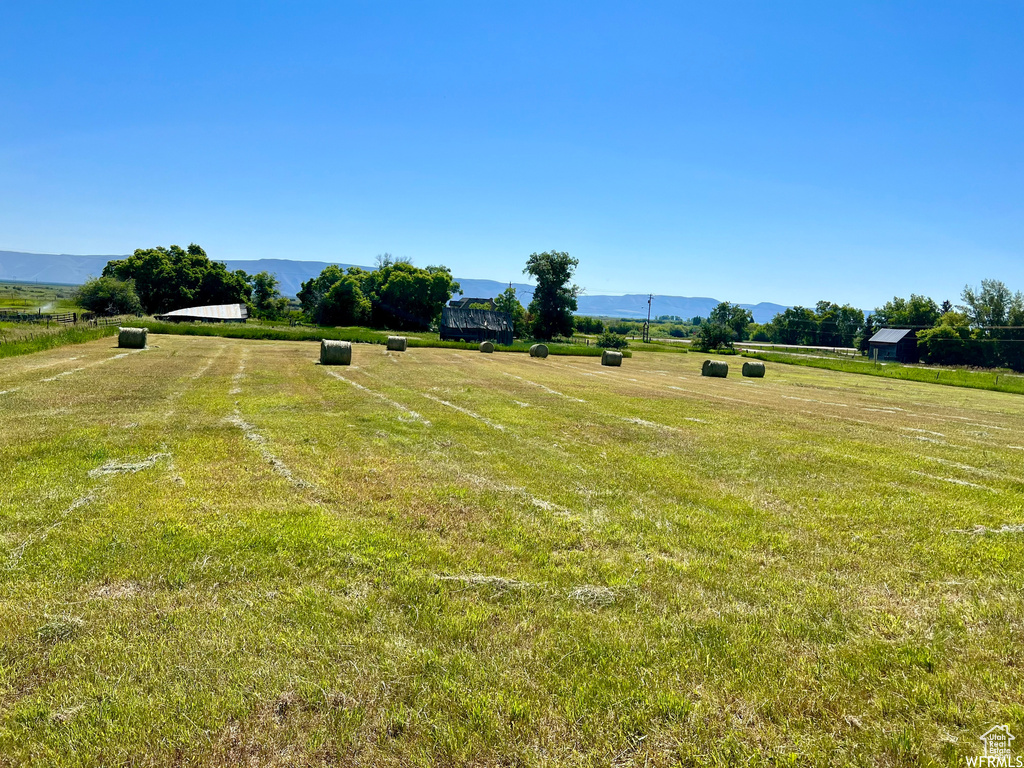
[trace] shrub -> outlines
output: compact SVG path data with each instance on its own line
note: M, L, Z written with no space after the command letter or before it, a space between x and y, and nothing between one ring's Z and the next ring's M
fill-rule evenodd
M142 313L142 304L136 292L134 280L122 280L112 277L91 278L74 293L75 300L78 305L92 312L105 315L138 314Z
M693 344L694 349L704 352L719 348L732 349L732 331L724 325L718 323L704 322L700 327L694 339Z
M625 337L608 331L605 331L599 335L596 341L596 346L600 348L615 349L622 349L628 347L628 342Z

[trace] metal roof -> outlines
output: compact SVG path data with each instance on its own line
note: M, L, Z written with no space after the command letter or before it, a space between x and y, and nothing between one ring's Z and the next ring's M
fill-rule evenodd
M459 330L484 329L497 332L514 330L512 324L505 313L487 310L444 307L442 310L441 325L451 329Z
M914 331L910 329L890 329L886 328L880 330L869 339L869 343L895 344L902 340L909 335L916 335Z
M159 318L214 320L242 320L247 318L248 314L247 306L243 304L225 304L223 305L213 305L180 309L158 315Z

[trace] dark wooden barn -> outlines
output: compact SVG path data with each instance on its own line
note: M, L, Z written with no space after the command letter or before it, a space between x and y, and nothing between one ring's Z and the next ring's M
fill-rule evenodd
M891 329L885 328L880 330L869 339L869 355L873 359L906 363L914 363L918 362L917 340L915 331L908 329Z
M440 326L440 340L483 341L487 340L504 345L511 345L513 340L513 324L507 314L497 311L443 307Z

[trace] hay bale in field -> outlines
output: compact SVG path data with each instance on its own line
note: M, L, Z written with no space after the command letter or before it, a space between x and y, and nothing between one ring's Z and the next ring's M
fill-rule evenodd
M494 346L493 342L489 341L482 341L479 346L479 351L483 353L494 353Z
M705 360L702 366L702 376L713 377L726 378L728 374L728 364L722 361Z
M352 354L351 342L325 339L321 343L321 348L320 363L323 365L347 365L351 364Z
M544 344L535 344L530 347L529 353L531 357L546 358L549 353L548 347Z
M763 362L744 362L741 370L742 376L746 377L763 378L765 374L765 366Z
M614 366L621 367L623 356L621 352L610 350L604 350L601 357L601 364L605 366Z
M118 347L122 348L137 349L144 349L146 346L148 329L144 328L120 327L118 335Z
M388 351L399 351L404 352L407 348L407 341L406 337L398 336L388 336L386 347Z

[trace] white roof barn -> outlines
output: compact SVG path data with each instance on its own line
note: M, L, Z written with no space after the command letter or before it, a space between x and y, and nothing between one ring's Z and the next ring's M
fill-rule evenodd
M246 322L248 315L248 307L244 304L226 304L222 305L212 305L179 309L171 312L155 315L156 319L163 321L182 322L198 321L203 322Z

